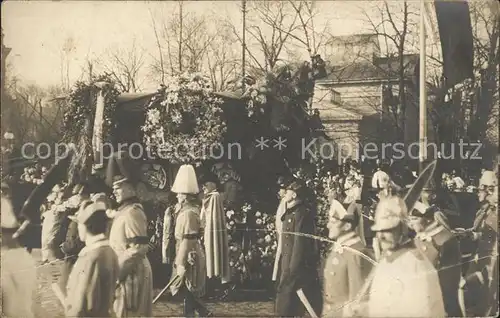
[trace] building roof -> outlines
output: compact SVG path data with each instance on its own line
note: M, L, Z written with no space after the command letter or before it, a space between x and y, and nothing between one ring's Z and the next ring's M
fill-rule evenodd
M364 34L354 34L339 36L334 36L330 38L327 42L327 46L329 44L339 43L344 44L355 44L362 45L370 43L376 44L379 48L378 34L368 33Z
M364 61L354 62L347 65L340 65L331 67L329 71L329 75L324 79L316 81L320 84L329 82L342 83L346 83L371 80L378 80L382 81L397 78L399 77L397 73L399 60L397 58L384 58L374 57L373 61ZM418 64L418 55L404 55L404 67L405 75L409 77L415 76L416 67Z

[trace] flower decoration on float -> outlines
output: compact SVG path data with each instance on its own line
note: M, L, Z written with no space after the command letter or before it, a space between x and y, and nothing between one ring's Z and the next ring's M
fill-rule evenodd
M243 253L243 248L242 243L241 236L238 232L237 224L244 218L241 211L238 213L231 209L225 209L226 217L226 225L228 232L229 260L230 267L233 269L232 272L233 279L241 281L245 280L245 274L247 273L247 269L245 265L245 261Z
M46 167L39 164L32 165L34 166L24 168L24 172L20 177L19 183L31 183L37 185L38 185L42 184L45 177L48 171Z
M209 158L211 146L221 144L226 130L226 125L222 116L222 100L215 97L208 78L198 73L190 74L185 72L184 74L168 78L165 85L161 87L148 103L146 109L146 119L142 129L144 133L143 140L148 151L159 158L165 159L177 164L192 163L197 164Z
M110 139L116 126L115 112L118 103L117 99L121 92L115 87L114 82L109 74L102 74L104 75L95 76L89 84L89 82L79 81L75 83L70 92L67 104L67 108L63 117L63 130L65 139L69 141L77 141L85 129L86 121L90 120L93 124L96 109L97 95L97 90L94 83L103 82L110 83L111 85L106 86L104 93L104 103L103 136L105 141Z

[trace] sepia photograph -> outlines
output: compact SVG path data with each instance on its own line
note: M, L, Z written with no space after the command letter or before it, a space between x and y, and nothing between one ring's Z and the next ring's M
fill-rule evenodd
M500 0L288 0L152 1L7 0L1 2L1 194L0 317L247 317L376 318L495 317L499 316L498 215L500 74Z

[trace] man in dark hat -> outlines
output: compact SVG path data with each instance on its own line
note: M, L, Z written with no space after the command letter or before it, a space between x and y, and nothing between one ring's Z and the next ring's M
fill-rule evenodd
M110 245L118 255L120 268L119 281L114 308L118 317L131 316L152 316L153 286L152 268L146 255L149 250L149 238L147 234L148 221L144 209L137 196L136 185L138 180L137 171L130 171L135 165L133 161L122 153L118 153L111 158L108 166L107 175L108 182L112 180L113 193L118 205L117 209L106 214L113 219L109 235Z
M305 202L306 187L300 180L294 180L287 188L284 198L286 205L286 210L281 219L283 223L282 228L282 250L280 262L280 271L275 312L278 317L303 316L305 309L312 310L316 313L320 313L322 309L322 302L320 292L320 286L317 268L319 260L319 252L315 239L306 236L315 234L315 215Z
M409 220L410 226L416 233L415 244L435 267L438 273L445 310L448 317L458 317L463 315L459 305L458 296L458 292L461 275L461 253L458 239L454 235L449 227L446 217L434 203L435 189L428 187L422 191L422 202L417 202L415 208L411 211Z
M278 277L279 267L279 263L281 255L282 247L282 240L281 236L282 230L282 217L286 211L286 202L284 199L287 189L287 188L290 183L290 178L285 177L281 175L278 179L278 186L279 190L277 195L279 200L279 204L277 210L275 220L275 226L277 238L277 253L276 251L274 266L272 280L277 282Z

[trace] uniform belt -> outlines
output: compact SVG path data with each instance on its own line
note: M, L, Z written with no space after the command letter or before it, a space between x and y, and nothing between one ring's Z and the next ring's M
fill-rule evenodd
M185 239L191 240L195 239L199 239L200 236L199 233L195 233L193 234L184 234L182 238Z
M149 242L149 238L146 236L138 236L131 238L127 239L127 243L130 244L148 244Z

